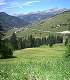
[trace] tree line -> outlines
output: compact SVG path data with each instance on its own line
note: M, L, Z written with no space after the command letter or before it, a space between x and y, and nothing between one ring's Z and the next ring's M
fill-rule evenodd
M35 38L31 35L29 35L26 39L25 37L21 38L17 38L15 33L13 33L9 41L9 43L10 41L14 49L20 49L29 48L38 47L45 44L50 46L50 47L54 45L52 44L61 43L63 42L63 37L61 36L54 36L53 34L49 34L48 37L36 38Z
M3 36L1 32L0 39L0 58L8 58L13 57L13 51L16 50L28 48L38 47L42 45L49 45L51 48L54 44L58 43L62 43L63 41L63 37L61 36L55 36L51 34L48 35L48 37L36 38L31 35L30 35L26 38L24 37L20 38L16 37L16 35L14 32L12 35L9 39L6 39L2 40L2 36Z

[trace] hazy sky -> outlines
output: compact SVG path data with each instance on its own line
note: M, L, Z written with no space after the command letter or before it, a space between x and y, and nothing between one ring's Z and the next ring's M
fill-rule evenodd
M53 8L68 8L69 10L70 6L70 0L0 0L0 12L5 12L12 15L13 14L23 14L33 12L39 11L46 10Z

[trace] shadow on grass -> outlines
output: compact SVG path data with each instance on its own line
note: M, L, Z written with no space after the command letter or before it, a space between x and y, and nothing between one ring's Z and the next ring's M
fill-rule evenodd
M67 54L65 57L69 58L68 57L70 58L70 54Z
M1 57L0 59L7 59L18 58L15 56L11 56L7 57Z

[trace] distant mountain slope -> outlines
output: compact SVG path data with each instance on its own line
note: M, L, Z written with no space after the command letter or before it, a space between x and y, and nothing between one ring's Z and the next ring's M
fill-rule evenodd
M17 17L9 15L3 12L0 12L0 22L2 26L3 29L6 30L10 29L16 27L14 28L23 27L29 25L42 20L52 18L50 17L56 16L56 15L61 13L67 10L68 9L51 9L47 11L43 11L39 12L41 11L34 13L29 13L31 14L17 16Z
M42 20L47 19L51 17L61 13L69 9L64 9L66 8L62 9L50 9L47 11L41 11L34 13L32 13L24 15L19 15L18 17L23 20L29 23L32 23L37 22Z
M9 15L3 12L0 12L0 22L2 25L4 29L9 29L15 27L13 26L17 27L27 25L28 23L24 21L19 18L12 16Z
M57 32L58 31L59 32L68 30L68 27L70 27L70 11L66 11L62 13L53 17L48 19L49 20L46 19L39 22L35 24L36 23L32 24L33 25L27 28L23 28L22 30L18 31L16 30L20 30L19 29L15 30L15 29L8 31L6 37L8 36L8 37L14 32L17 31L16 33L17 36L20 37L25 37L29 35L32 35L36 37L40 37L43 36L41 37L47 36L48 32L52 31L53 32Z
M66 11L60 14L50 18L48 20L46 19L41 21L36 24L31 25L34 27L32 28L41 29L45 31L59 31L68 30L68 28L70 25L70 10L68 11Z

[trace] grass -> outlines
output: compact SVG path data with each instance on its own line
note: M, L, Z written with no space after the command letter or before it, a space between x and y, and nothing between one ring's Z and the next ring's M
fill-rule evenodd
M46 45L38 47L39 48L29 48L15 51L14 53L14 57L15 55L16 57L17 58L5 59L0 60L0 80L70 80L70 59L68 58L66 58L64 57L65 47L61 44L57 45L55 45L51 48L50 48L47 46Z

